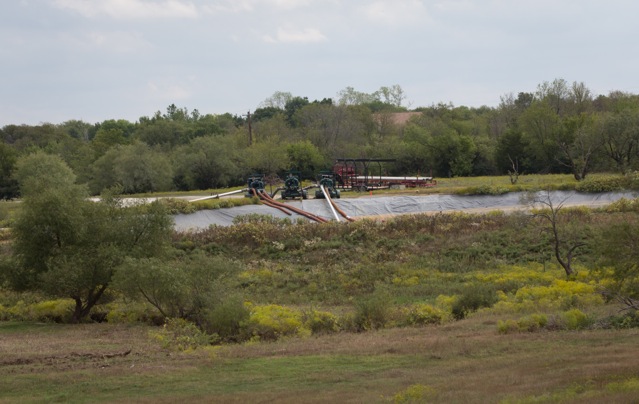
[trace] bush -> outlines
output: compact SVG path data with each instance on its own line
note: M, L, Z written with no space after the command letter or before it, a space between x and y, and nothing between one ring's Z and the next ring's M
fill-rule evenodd
M338 317L329 312L314 310L316 309L310 309L304 312L302 317L305 327L309 329L314 334L327 334L336 332L340 330Z
M295 310L274 304L262 306L256 306L249 304L250 315L244 326L244 332L249 339L266 340L276 340L285 336L309 336L311 331L304 327L301 314Z
M624 189L627 182L624 177L616 176L609 176L605 177L596 177L594 178L590 177L578 183L575 188L576 191L588 193L595 193L619 191Z
M496 196L505 194L511 191L506 187L502 187L487 185L481 185L477 186L467 187L454 191L455 194L462 195L491 195Z
M370 297L358 300L355 305L355 313L353 319L353 325L356 331L366 331L376 329L380 329L384 327L388 321L389 317L389 300L387 296L382 294L377 294Z
M406 318L405 320L407 325L414 326L433 324L440 324L446 321L450 317L449 313L441 309L428 304L420 303L421 304L416 304L407 309Z
M168 319L160 331L152 331L151 335L155 340L159 342L164 349L170 349L180 351L188 351L212 344L218 340L216 335L211 336L202 331L193 323L183 319Z
M70 320L76 303L70 299L58 299L54 300L49 300L25 303L22 299L11 305L4 306L0 304L0 321L13 320L64 323Z
M92 312L92 318L99 319L103 318L109 323L118 323L131 324L141 322L156 325L160 325L164 323L164 319L155 308L151 308L148 304L136 302L123 303L122 301L117 301L101 306L96 306Z
M548 324L548 328L552 329L571 330L576 330L588 328L593 322L593 320L579 309L572 309L552 317Z
M242 339L242 325L248 321L251 313L241 299L237 298L232 298L226 300L220 304L209 310L205 313L204 318L203 326L206 331L211 334L217 334L222 342L240 342Z
M398 393L393 396L393 403L397 404L412 403L421 403L430 402L434 397L436 392L435 389L429 386L420 384L415 384L410 386L404 390Z
M635 328L639 328L639 314L637 310L631 310L619 316L612 316L606 320L606 328L624 329Z
M452 304L452 313L454 318L458 320L465 318L469 313L477 311L480 308L493 306L498 300L496 292L492 285L484 284L473 284L465 290L456 301Z

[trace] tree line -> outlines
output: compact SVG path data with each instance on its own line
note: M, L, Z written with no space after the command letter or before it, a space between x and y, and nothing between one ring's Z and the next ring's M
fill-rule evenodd
M406 98L400 86L383 87L371 94L359 92L351 87L342 90L335 99L314 100L284 92L275 93L246 115L205 114L172 104L165 111L142 117L135 122L113 119L93 124L78 120L36 125L6 125L0 129L0 197L6 199L19 196L19 189L13 174L20 159L40 150L61 157L74 173L79 184L86 184L93 195L118 184L124 193L200 190L241 185L250 173L281 174L291 169L299 170L304 177L311 178L320 170L330 168L336 158L377 158L396 159L396 163L383 168L391 175L431 174L438 177L492 175L511 173L569 173L581 181L591 172L612 171L626 173L639 167L639 95L618 91L596 96L582 83L556 79L538 85L536 91L505 94L497 107L472 108L443 103L409 110L404 104ZM399 123L396 118L402 112L413 112L408 122Z

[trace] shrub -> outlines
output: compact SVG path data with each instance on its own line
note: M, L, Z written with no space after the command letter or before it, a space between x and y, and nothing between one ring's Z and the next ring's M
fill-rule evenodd
M521 318L517 321L518 330L532 332L545 328L548 323L548 319L546 315L542 314L530 314L532 315L525 316Z
M206 331L211 334L216 334L220 337L221 341L228 342L240 342L242 338L241 332L243 324L247 322L250 316L250 311L240 298L230 298L212 308L205 313L203 326Z
M289 308L273 304L262 306L256 306L249 304L250 315L243 328L247 336L252 339L265 340L276 340L285 336L306 336L310 335L310 331L303 325L301 313Z
M340 329L339 324L338 317L329 312L315 310L311 308L303 313L303 320L305 327L309 329L314 334L325 334L337 332Z
M488 185L482 185L476 186L467 187L454 191L455 194L462 195L502 195L510 192L510 188Z
M610 213L621 212L639 212L639 198L630 199L622 198L608 205L604 209L605 211Z
M383 328L389 320L389 300L387 296L382 294L376 294L376 295L358 300L355 305L355 311L353 319L353 324L357 332L365 331Z
M515 295L515 300L521 303L529 301L535 303L538 307L543 308L552 309L556 308L567 309L575 307L589 307L599 305L603 303L603 298L597 291L596 286L582 282L562 280L556 280L549 286L540 286L524 287L518 290Z
M554 329L571 330L575 330L584 329L590 326L594 322L591 318L580 310L578 309L572 309L565 312L559 314L552 317L548 324L548 328Z
M170 349L180 351L189 351L201 347L209 345L217 341L217 337L209 335L202 331L193 323L183 319L168 319L160 331L153 331L150 333L153 338L160 343L164 349Z
M583 181L579 182L575 187L575 190L581 192L593 193L610 192L623 190L627 182L625 178L620 176L607 176L605 177L589 177Z
M410 386L404 390L398 393L393 396L393 403L397 404L431 402L429 401L433 399L436 392L434 388L426 385L419 384L415 384Z
M59 299L55 300L48 300L34 304L31 308L31 314L30 316L32 320L41 321L61 323L67 322L71 319L75 305L74 301L70 299Z
M103 306L96 306L92 318L103 318L110 323L118 323L131 324L139 322L144 322L150 324L160 325L164 323L164 318L160 315L156 309L150 307L148 304L136 302L126 302L119 301L109 303ZM104 314L100 313L101 310L107 312Z
M160 198L160 203L167 209L170 214L188 214L196 212L198 210L195 204L188 201L184 199L174 198Z
M19 300L10 305L5 306L0 304L0 321L12 320L25 321L53 322L60 323L68 322L72 316L75 304L71 299L57 299L55 300L49 300L25 303L25 301Z
M502 334L506 334L514 332L519 332L519 326L516 320L510 319L506 320L499 320L498 323L498 332Z
M639 328L639 312L636 310L630 310L625 313L621 315L609 317L606 321L606 328L624 329L635 328Z
M474 284L464 290L464 291L452 306L452 313L454 318L458 320L465 318L469 313L477 311L479 308L490 307L497 302L497 295L493 286L486 284Z
M406 324L411 326L431 324L440 324L447 320L450 315L449 313L441 309L428 304L420 303L421 304L416 304L407 309L406 318Z

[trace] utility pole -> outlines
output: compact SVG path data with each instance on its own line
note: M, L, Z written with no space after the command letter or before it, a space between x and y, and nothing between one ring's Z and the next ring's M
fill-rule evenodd
M251 146L253 142L252 131L251 114L249 110L247 113L248 128L249 134L249 140L248 145Z

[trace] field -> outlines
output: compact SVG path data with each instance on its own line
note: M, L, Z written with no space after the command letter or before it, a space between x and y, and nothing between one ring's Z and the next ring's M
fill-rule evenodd
M175 402L347 402L455 402L476 403L497 402L634 403L639 392L639 329L550 332L503 335L496 333L496 317L479 316L444 326L393 329L220 347L186 352L171 352L149 342L150 327L101 324L79 325L0 323L0 402Z
M639 203L636 199L597 209L566 207L557 218L562 255L576 243L585 245L575 251L572 276L567 276L554 259L549 223L522 212L506 214L500 212L405 215L381 221L363 219L353 223L293 223L254 217L229 228L211 228L203 232L174 234L172 244L179 257L192 257L195 269L212 263L226 267L211 292L220 295L213 313L198 317L201 330L186 322L157 325L158 311L120 291L109 296L111 301L97 307L93 318L104 322L72 325L62 324L74 302L0 289L0 403L49 402L168 402L397 403L419 402L466 403L636 403L639 396L639 316L628 316L624 306L601 291L614 287L614 275L601 259L605 233L621 224L638 222ZM442 189L457 193L480 188L488 191L506 186L507 176L485 185L474 179L443 180ZM564 189L570 182L568 177L530 177L529 187ZM241 311L229 304L237 298L247 316L231 331L224 327ZM638 280L632 273L618 291L631 293ZM183 278L196 284L186 294L196 294L201 281ZM182 262L177 259L166 263L165 270ZM10 240L7 233L2 241L6 247Z

